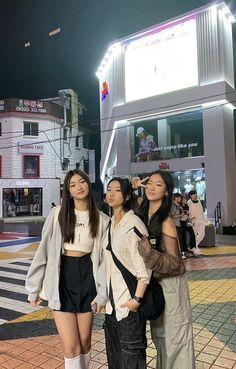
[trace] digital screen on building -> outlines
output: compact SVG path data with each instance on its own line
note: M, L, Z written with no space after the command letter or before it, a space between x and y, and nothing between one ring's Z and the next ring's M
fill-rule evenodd
M126 99L127 102L178 90L193 86L198 85L197 41L196 28L196 19L189 19L169 26L165 25L147 36L141 37L126 44L125 51L125 77Z

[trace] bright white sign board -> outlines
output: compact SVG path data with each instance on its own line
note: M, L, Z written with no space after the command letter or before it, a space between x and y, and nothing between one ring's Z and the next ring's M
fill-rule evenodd
M166 26L161 29L154 30L153 33L130 42L126 44L125 55L125 70L126 100L127 102L186 88L193 86L198 85L197 39L196 30L196 19L189 19L170 26Z

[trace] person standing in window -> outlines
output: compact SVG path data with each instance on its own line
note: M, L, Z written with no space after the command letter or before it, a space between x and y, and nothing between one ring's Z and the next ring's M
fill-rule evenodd
M136 137L138 137L139 141L139 150L137 154L136 153L137 162L148 161L154 160L158 160L158 155L157 146L154 140L153 136L146 132L144 128L140 126L137 130Z
M42 286L49 306L52 310L57 329L63 345L65 361L65 369L87 369L91 358L91 338L93 318L93 313L91 307L91 302L97 294L96 281L99 266L102 256L101 239L108 222L108 217L97 210L91 188L91 184L87 175L82 170L72 170L67 173L64 183L61 207L53 207L50 212L43 227L41 242L30 267L26 280L26 289L28 293L28 299L34 307L41 303L40 293Z

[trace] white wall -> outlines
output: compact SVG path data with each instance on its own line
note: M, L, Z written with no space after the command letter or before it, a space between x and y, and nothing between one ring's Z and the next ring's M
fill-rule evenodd
M204 134L205 166L206 180L206 194L208 217L214 217L214 210L219 200L222 206L222 217L223 225L229 225L236 221L235 190L236 188L236 172L235 149L235 137L233 115L233 110L231 106L226 106L220 109L215 108L210 111L205 112L203 116L204 124L203 126Z
M22 178L23 168L23 159L24 153L19 153L18 146L18 142L22 141L39 142L43 144L43 153L41 154L33 153L28 155L40 155L40 178L59 178L63 181L66 172L62 171L60 160L61 151L60 146L60 133L61 121L51 120L46 117L44 119L37 116L24 116L16 116L6 117L1 119L2 125L2 134L0 142L0 147L2 158L2 178ZM82 135L82 132L78 131L78 129L73 127L71 133L71 138L64 142L64 156L70 159L69 169L75 169L77 161L83 163L83 158L88 159L88 149L77 149L75 146L75 141L76 135ZM39 136L23 136L23 122L37 122L39 129Z

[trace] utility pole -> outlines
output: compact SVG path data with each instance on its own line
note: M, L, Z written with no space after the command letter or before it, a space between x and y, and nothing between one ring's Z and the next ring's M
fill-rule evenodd
M64 150L64 130L67 125L67 111L66 102L68 99L66 92L64 90L60 90L59 89L58 94L62 103L63 109L63 125L61 126L60 133L60 153L62 169L63 169L65 163Z

